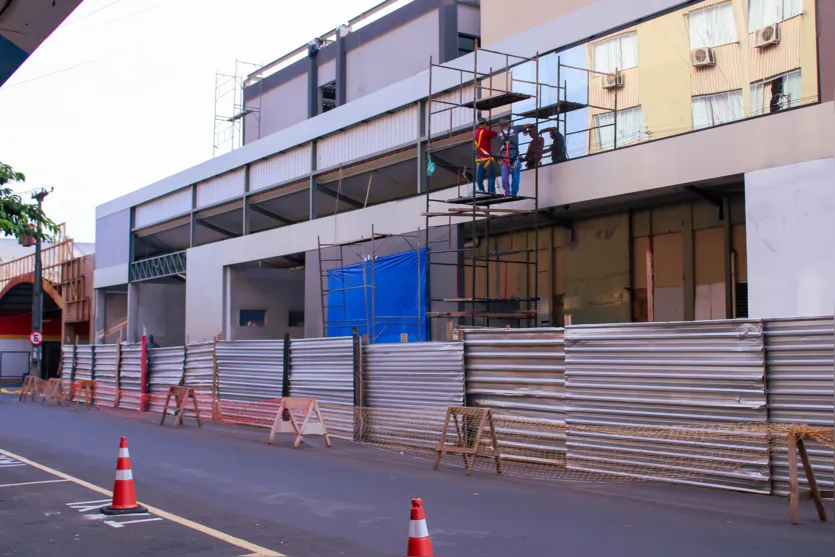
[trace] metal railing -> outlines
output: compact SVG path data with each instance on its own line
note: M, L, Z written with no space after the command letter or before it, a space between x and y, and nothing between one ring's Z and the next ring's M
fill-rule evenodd
M186 272L186 251L182 251L138 261L132 263L130 267L130 282L136 282L173 276L185 278Z

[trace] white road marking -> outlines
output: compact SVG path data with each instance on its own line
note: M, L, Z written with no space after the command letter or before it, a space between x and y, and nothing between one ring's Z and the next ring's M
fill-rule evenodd
M95 504L111 502L111 499L106 499L102 500L95 500L91 501L75 502L67 503L67 506L82 505ZM67 481L71 481L69 480L64 480Z
M117 528L123 528L125 525L132 524L157 521L162 521L163 519L158 517L149 518L129 521L118 522L111 520L104 521L105 523L112 527Z
M109 503L111 500L106 500L98 502L92 501L86 504L83 503L67 504L70 508L74 509L81 513L85 513L94 510L98 510L102 507L104 503Z
M59 483L66 482L69 480L61 479L57 480L50 480L27 482L7 484L0 484L0 488L10 487L25 486L42 484Z
M143 505L153 514L182 526L192 529L229 544L253 552L246 557L286 557L282 554L268 549L185 518L145 504ZM108 490L44 465L0 448L0 459L4 456L48 473L105 496L112 497L113 493ZM101 502L108 502L112 499L107 499Z

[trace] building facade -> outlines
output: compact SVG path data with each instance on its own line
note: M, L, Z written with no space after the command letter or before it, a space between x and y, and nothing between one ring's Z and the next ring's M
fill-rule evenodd
M126 320L129 341L148 331L164 346L221 337L230 339L320 336L355 326L377 333L369 315L378 316L380 325L418 339L441 339L451 317L426 321L422 314L453 316L464 301L536 299L537 324L548 324L807 316L833 313L835 295L824 286L835 265L830 239L835 231L835 4L822 0L638 0L479 2L415 0L361 28L345 27L254 77L244 92L245 146L97 207L95 330L101 333ZM449 201L468 192L474 110L461 106L467 97L496 98L501 87L520 93L518 102L479 116L522 115L543 107L560 107L558 125L565 138L567 161L553 161L547 153L539 170L522 171L521 198L507 205L514 215L473 226L453 215L427 230L427 195ZM335 299L346 288L357 288L364 300ZM467 266L469 253L484 253L482 264ZM416 273L399 272L410 252ZM419 44L414 53L400 54L397 44ZM420 266L428 248L435 266ZM363 284L349 283L358 268ZM329 331L328 320L344 325ZM446 67L430 69L429 59Z

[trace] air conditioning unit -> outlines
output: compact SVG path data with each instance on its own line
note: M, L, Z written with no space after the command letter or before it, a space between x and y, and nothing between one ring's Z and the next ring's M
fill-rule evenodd
M774 45L779 44L781 39L780 24L776 23L760 29L756 32L755 45L756 48L765 48Z
M714 66L716 62L714 51L710 48L698 48L691 51L691 62L694 67Z
M620 71L616 71L615 75L606 75L602 76L602 87L605 89L611 89L620 88L624 86L624 76Z

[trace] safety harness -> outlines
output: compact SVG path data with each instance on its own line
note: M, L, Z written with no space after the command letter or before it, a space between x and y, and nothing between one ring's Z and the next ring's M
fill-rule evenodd
M478 129L474 143L476 147L476 163L483 166L484 170L488 169L491 164L495 163L495 159L490 152L481 147L481 140L485 129Z

